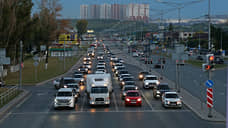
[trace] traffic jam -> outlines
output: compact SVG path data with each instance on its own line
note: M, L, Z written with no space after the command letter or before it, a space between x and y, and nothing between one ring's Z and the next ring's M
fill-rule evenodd
M168 108L171 110L178 108L183 108L181 97L174 91L169 87L168 83L161 82L158 76L154 75L147 71L140 71L140 69L135 69L134 72L129 67L131 66L125 64L125 60L119 58L114 54L113 54L111 49L103 43L99 42L91 44L79 65L77 65L77 68L73 70L73 73L60 78L58 78L53 81L53 85L56 90L53 105L54 109L58 109L63 108L60 110L67 108L75 109L77 111L84 111L93 109L104 109L104 111L110 111L115 108L115 110L129 110L125 108L130 108L130 110L138 109L135 110L147 110L160 109L164 110ZM137 70L137 75L135 72Z

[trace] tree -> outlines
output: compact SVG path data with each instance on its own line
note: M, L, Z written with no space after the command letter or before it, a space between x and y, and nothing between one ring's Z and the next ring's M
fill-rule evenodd
M78 20L76 24L76 27L78 31L78 36L81 38L82 35L87 32L88 21L86 20Z
M19 47L19 41L21 40L25 40L29 33L28 30L31 26L31 10L33 5L32 0L0 0L0 18L1 16L0 25L0 46L4 48L6 48L7 54L7 56L11 57L11 59L15 60L12 62L16 63L17 62Z

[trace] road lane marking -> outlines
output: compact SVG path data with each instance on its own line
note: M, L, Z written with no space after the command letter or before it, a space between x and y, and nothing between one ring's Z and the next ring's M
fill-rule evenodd
M112 94L115 106L115 110L118 111L119 111L117 104L116 98L116 94L115 96L114 91Z
M10 115L27 115L31 114L29 115L35 114L39 115L40 114L70 114L85 113L139 113L137 112L144 113L185 113L187 112L188 113L192 111L187 109L185 110L175 110L177 109L171 110L162 110L158 109L160 110L126 110L112 111L114 110L110 111L104 111L96 110L95 112L87 111L68 111L64 112L60 111L58 112L59 111L51 112L22 112L8 113L8 117Z
M151 109L152 110L154 110L152 106L149 102L148 99L147 99L141 89L140 91L141 93L147 103Z
M8 118L12 113L13 112L10 112L6 114L0 121L0 123L4 122L4 120Z

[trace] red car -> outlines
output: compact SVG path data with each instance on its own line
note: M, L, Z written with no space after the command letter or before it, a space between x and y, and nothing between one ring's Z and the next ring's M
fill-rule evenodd
M138 90L130 90L126 92L125 102L125 106L131 105L140 106L142 105L142 99L140 95Z

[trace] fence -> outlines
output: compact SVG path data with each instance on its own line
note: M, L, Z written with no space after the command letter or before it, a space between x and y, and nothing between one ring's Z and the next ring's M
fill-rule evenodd
M0 107L7 103L17 95L18 95L19 92L18 87L19 86L13 86L15 87L8 88L7 91L4 92L0 94Z

